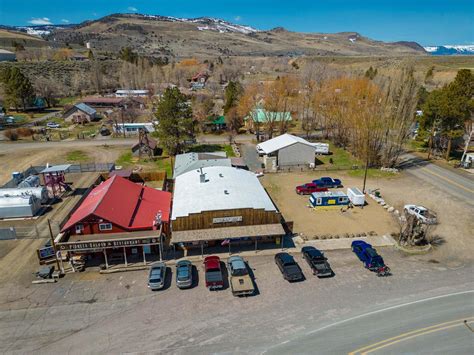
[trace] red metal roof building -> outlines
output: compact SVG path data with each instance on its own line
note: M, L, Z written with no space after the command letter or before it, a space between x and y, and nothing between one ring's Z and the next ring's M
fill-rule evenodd
M68 232L69 235L81 235L109 233L131 232L153 230L156 216L160 211L162 217L163 226L169 226L171 199L171 193L136 184L125 178L115 175L93 189L73 213L62 229L62 233Z

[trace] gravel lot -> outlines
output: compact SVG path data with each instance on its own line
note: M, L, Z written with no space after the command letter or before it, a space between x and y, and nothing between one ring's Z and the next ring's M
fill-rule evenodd
M321 173L304 172L302 173L289 173L267 174L260 179L286 220L294 222L294 232L302 234L311 238L316 235L337 234L342 236L346 233L367 233L372 231L380 235L388 234L398 231L398 227L391 215L386 212L383 207L368 199L368 205L363 208L355 208L343 213L338 209L316 211L309 207L309 195L299 195L295 193L295 187L321 177ZM362 187L361 180L344 175L342 181L345 187L341 189L333 189L347 192L347 187ZM339 177L341 174L331 174Z

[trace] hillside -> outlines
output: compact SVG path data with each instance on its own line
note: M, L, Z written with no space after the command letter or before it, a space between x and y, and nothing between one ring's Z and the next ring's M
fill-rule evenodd
M336 55L353 56L398 56L427 54L417 43L409 42L387 43L370 39L353 32L348 32L332 34L302 33L293 32L280 28L267 31L260 31L251 27L238 25L221 20L209 18L185 19L134 14L114 14L95 21L88 21L76 26L54 29L46 38L50 41L83 45L88 41L94 49L110 52L117 52L124 47L130 47L142 54L149 55L183 57L206 57L222 55L239 56L274 56L283 55L287 56L306 55L332 56Z
M40 47L47 46L48 42L43 39L36 36L29 35L23 32L7 29L0 28L0 48L9 48L13 47L13 43L16 42L23 45L25 47Z

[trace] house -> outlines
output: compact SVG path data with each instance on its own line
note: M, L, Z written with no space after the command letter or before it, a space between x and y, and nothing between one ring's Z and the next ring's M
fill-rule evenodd
M208 73L204 72L199 72L191 78L191 89L194 90L203 89L209 77Z
M224 130L226 129L226 125L225 116L210 116L205 124L208 129L212 131L219 131Z
M16 55L15 53L4 49L0 49L0 62L5 61L16 61Z
M97 118L97 111L93 108L83 103L79 103L74 105L65 111L63 115L63 119L67 122L80 123L85 123L93 121Z
M120 90L116 90L115 95L117 97L147 97L149 94L149 90L134 90L118 89Z
M245 127L252 132L256 132L257 128L261 131L265 131L268 122L284 123L292 121L292 117L290 112L274 112L268 111L262 108L256 108L251 112L244 119L245 123Z
M289 167L314 167L315 161L315 145L300 137L289 134L284 134L264 142L257 145L256 149L260 156L263 156L266 169L273 170Z
M227 158L226 152L197 153L193 152L191 153L180 154L176 155L175 160L173 172L173 178L177 177L192 170L197 170L201 168L216 166L221 166L232 167L231 160Z
M119 134L123 134L124 129L126 135L138 135L140 129L143 129L150 133L155 131L155 124L151 122L135 123L129 123L125 122L127 123L117 123L112 125L114 132Z
M281 223L282 216L253 172L226 166L213 166L200 169L194 169L175 177L173 203L171 220L172 228L172 243L185 249L209 246L228 245L249 244L265 242L279 243L285 232Z
M102 109L125 108L144 109L145 105L143 100L139 97L126 97L128 98L120 97L87 97L83 99L82 98L81 102L87 105L96 109Z
M142 154L147 155L155 156L156 155L161 155L162 151L163 150L159 148L156 140L150 137L147 137L147 139L140 142L138 142L132 146L132 155L137 156L141 155L140 154L140 149L142 153ZM150 152L151 154L148 153Z
M169 223L170 219L171 193L159 190L136 183L116 175L93 188L75 208L61 229L61 233L54 239L58 248L63 252L84 255L88 255L92 258L103 257L107 268L108 261L118 256L125 260L125 264L132 258L145 260L145 254L155 252L156 246L165 242L170 233Z

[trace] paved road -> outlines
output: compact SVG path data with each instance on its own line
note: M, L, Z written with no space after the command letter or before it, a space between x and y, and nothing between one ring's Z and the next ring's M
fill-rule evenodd
M90 353L113 354L127 352L186 354L233 353L260 353L279 350L275 345L300 339L317 338L315 330L369 312L448 293L473 290L472 264L459 265L454 269L442 264L423 261L416 257L408 258L389 248L379 248L394 274L391 278L379 278L364 268L351 251L330 251L326 253L336 274L334 278L320 279L312 276L307 264L303 263L300 256L296 257L307 278L304 282L290 284L283 279L271 256L247 257L255 277L259 292L256 297L240 298L233 297L229 289L211 293L202 285L203 275L201 264L197 263L199 286L188 290L178 290L174 284L160 292L150 292L146 287L147 271L140 271L106 275L88 272L67 275L56 284L31 285L27 275L21 278L23 283L5 281L0 289L0 353ZM447 308L446 319L431 318L430 314L420 316L420 322L412 325L422 327L463 317L458 311L461 300L451 307L440 303L422 308L442 316L443 312L436 307ZM346 350L351 351L381 339L375 336L367 340L363 339ZM304 348L297 351L292 349L289 353L339 353L334 351L320 351L316 348ZM400 332L410 331L412 317L408 314L406 323L400 315ZM381 337L391 337L397 326L391 323ZM378 322L376 329L384 325L383 318L373 315L369 321Z
M390 307L350 318L312 331L303 337L277 345L269 350L269 354L307 353L317 349L317 353L324 354L337 353L335 354L347 353L351 355L372 353L381 354L419 353L434 354L474 354L474 334L464 323L465 319L471 327L474 320L474 290L463 292L433 297Z
M474 177L466 176L456 173L449 169L441 167L410 154L405 154L401 167L408 173L427 183L432 185L444 191L454 197L463 201L472 206L474 206Z

